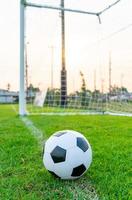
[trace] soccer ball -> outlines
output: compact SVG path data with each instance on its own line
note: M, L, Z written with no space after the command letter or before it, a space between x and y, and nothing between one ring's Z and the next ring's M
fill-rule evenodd
M85 137L80 133L72 130L64 130L55 133L46 141L44 149L43 162L47 170L56 177L60 178L61 179L75 179L80 177L86 172L90 165L92 161L92 152L91 147L89 143Z

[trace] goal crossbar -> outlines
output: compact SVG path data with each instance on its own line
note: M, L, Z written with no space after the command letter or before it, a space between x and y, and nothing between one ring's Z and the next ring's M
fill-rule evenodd
M68 8L58 7L49 5L39 4L34 3L26 2L26 0L23 0L22 2L25 6L38 8L42 8L56 10L64 11L68 12L79 13L83 14L94 15L98 17L105 12L120 2L122 0L118 0L106 7L102 10L98 12L92 12L84 10L80 10Z
M38 8L42 8L54 10L57 10L70 12L79 13L83 14L94 15L98 16L99 13L86 11L82 10L78 10L74 9L66 8L59 7L47 5L38 4L32 3L24 3L25 6Z

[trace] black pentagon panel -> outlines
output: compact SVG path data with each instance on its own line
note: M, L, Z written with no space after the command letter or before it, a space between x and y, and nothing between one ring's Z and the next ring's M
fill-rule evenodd
M55 164L56 163L64 162L66 158L66 150L58 146L56 146L51 153L51 156Z
M51 173L54 177L59 178L60 178L58 175L53 172L48 170L50 174Z
M86 171L86 168L83 164L79 166L74 168L73 169L71 176L75 177L80 176Z
M68 132L64 131L60 132L62 131L59 132L54 134L53 136L59 137L67 133Z
M77 138L77 146L85 152L87 151L89 147L87 143L84 138L78 137Z

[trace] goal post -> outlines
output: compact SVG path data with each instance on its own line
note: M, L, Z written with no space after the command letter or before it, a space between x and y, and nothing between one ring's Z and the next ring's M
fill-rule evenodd
M25 86L25 54L24 56L25 49L24 51L25 47L25 5L24 7L25 0L20 0L20 73L19 80L20 78L19 83L19 113L21 116L26 115L26 103Z

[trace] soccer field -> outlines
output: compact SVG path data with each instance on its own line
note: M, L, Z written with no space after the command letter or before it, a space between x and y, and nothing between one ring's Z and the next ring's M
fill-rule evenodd
M43 139L47 138L56 131L66 129L72 129L83 133L90 143L93 151L93 161L91 166L86 174L82 178L75 181L64 181L56 179L47 172L43 166L42 159L42 149L37 139L29 129L24 124L20 117L16 114L11 105L0 105L0 161L1 165L0 170L0 200L16 200L20 199L25 200L55 200L59 199L66 200L83 200L96 199L95 190L100 200L127 200L132 199L130 188L131 151L132 117L112 116L97 116L99 115L81 116L78 115L74 116L29 116L27 118L33 122L34 126L38 128L43 134Z

